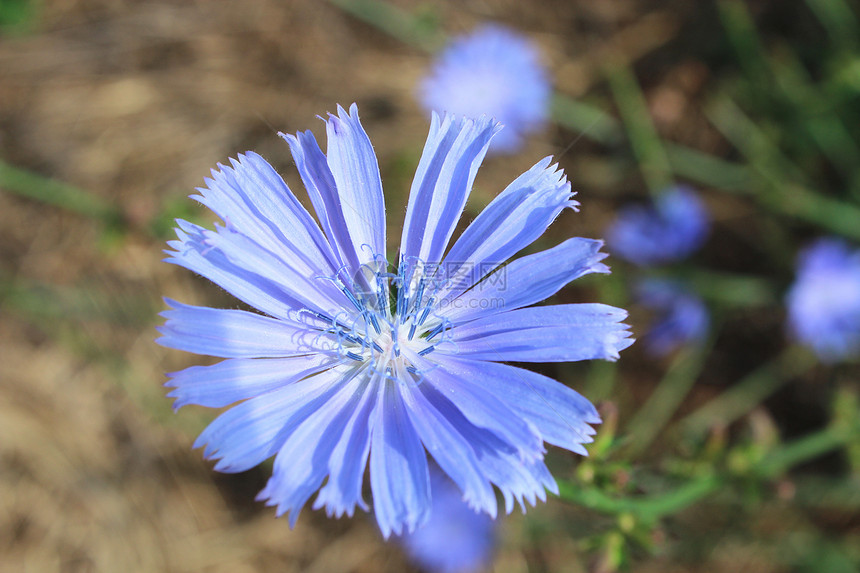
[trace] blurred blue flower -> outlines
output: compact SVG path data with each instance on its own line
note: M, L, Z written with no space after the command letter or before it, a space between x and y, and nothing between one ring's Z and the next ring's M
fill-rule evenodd
M412 533L404 535L401 541L408 555L425 570L436 573L463 573L477 570L489 563L495 544L495 523L488 515L476 512L463 501L461 493L454 483L438 470L431 470L432 512L427 522Z
M613 253L637 265L646 266L676 261L688 256L702 245L709 230L710 220L704 205L692 190L682 187L674 187L661 194L652 205L639 205L629 206L621 210L616 220L607 232L607 242Z
M798 260L796 279L787 296L788 315L791 332L800 342L812 348L821 359L827 362L833 362L860 354L860 250L851 250L847 244L839 239L828 238L819 240L802 252Z
M635 296L639 303L657 314L656 322L644 337L643 342L647 351L654 355L663 356L686 344L701 342L707 334L709 323L709 312L703 301L682 283L670 280L652 278L640 281L635 288Z
M420 100L428 112L440 110L475 118L487 114L500 122L506 127L493 142L489 153L513 153L520 147L525 136L540 129L548 117L551 92L549 79L537 49L528 38L508 28L497 25L483 25L469 34L455 39L437 58L431 70L420 86Z
M577 207L564 174L546 158L515 180L478 215L448 250L450 240L488 146L499 125L491 120L433 115L428 139L410 191L397 268L387 268L384 200L376 156L354 106L326 119L328 151L324 155L311 131L285 136L319 223L312 218L278 174L261 156L250 152L217 169L195 197L224 220L214 231L181 220L167 260L214 282L261 313L191 306L170 300L159 342L166 347L228 359L211 366L195 366L169 375L176 408L191 403L219 409L240 402L219 416L194 442L221 472L242 472L275 455L272 477L258 496L295 522L304 504L319 489L313 508L325 508L330 515L352 515L356 506L368 509L360 491L368 465L375 516L384 535L414 530L429 518L431 503L427 452L458 486L470 508L497 516L496 485L511 512L514 502L534 504L557 486L543 462L545 442L583 454L600 416L586 399L553 379L497 361L537 362L615 359L631 342L623 310L596 303L530 307L586 273L606 273L600 241L573 237L551 249L504 263L540 236L563 209Z

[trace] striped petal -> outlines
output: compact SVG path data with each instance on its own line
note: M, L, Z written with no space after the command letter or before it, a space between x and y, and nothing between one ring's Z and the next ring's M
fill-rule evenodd
M336 354L337 344L331 335L310 329L301 324L267 317L246 311L217 309L187 305L165 298L171 309L159 314L168 320L157 329L162 335L156 342L164 346L198 354L228 358L284 357L311 353Z
M173 389L168 393L168 397L175 398L174 409L190 404L214 408L220 408L276 389L337 365L341 361L334 357L323 354L317 353L284 358L258 359L237 358L226 360L212 366L194 366L167 375L171 378L165 385Z
M564 208L579 205L572 199L570 185L557 165L550 165L551 158L547 157L515 180L485 208L467 228L451 248L443 264L447 285L439 292L451 298L468 289L483 277L539 237Z
M456 298L444 301L437 314L446 317L455 324L466 322L500 312L518 309L544 300L557 292L568 283L586 274L593 273L609 273L609 268L600 262L608 255L600 252L602 241L576 237L570 239L555 247L536 254L524 256L502 267Z
M619 357L619 352L633 344L627 325L620 322L628 315L624 310L600 304L570 304L527 308L496 314L470 322L454 329L451 343L440 345L439 349L452 352L459 356L476 360L497 361L545 362L573 361L599 359L614 361Z
M487 151L490 140L501 128L498 123L486 117L476 120L472 120L447 114L441 119L433 112L430 130L412 185L401 240L401 258L408 260L416 258L426 263L436 263L440 262L469 195L478 169Z
M377 160L371 143L359 120L357 106L353 103L348 113L338 105L338 115L330 114L326 123L328 144L327 149L327 161L337 189L339 208L357 254L359 264L371 263L377 255L386 255L386 227L383 190Z
M400 535L404 529L411 532L424 523L429 515L430 499L430 486L426 454L419 438L411 422L396 384L386 381L379 385L378 401L372 424L372 432L370 456L370 479L377 522L386 540L392 533Z

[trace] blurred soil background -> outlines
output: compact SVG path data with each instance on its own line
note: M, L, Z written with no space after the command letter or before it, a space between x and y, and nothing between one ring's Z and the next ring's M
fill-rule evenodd
M623 61L633 69L658 132L665 139L720 158L741 159L736 148L702 111L704 102L740 72L716 3L708 1L472 0L439 3L398 1L391 4L417 16L414 38L399 38L332 2L248 0L241 2L82 0L2 1L0 42L0 155L5 182L0 197L0 572L257 572L406 571L410 566L396 544L383 542L370 516L334 521L306 507L295 529L253 499L268 477L269 466L236 475L217 474L190 445L215 412L189 407L174 415L162 386L164 374L204 360L154 345L162 296L213 306L237 306L227 295L187 271L159 262L175 216L211 223L214 217L186 198L217 163L248 149L266 156L301 197L303 191L279 131L312 130L324 141L323 123L314 117L355 101L381 162L392 240L397 240L408 188L429 124L414 95L432 59L420 44L438 32L460 34L487 20L509 24L538 42L560 95L602 104L610 116L619 117L603 70L608 61ZM604 571L627 567L636 572L851 571L860 541L857 489L819 490L807 504L790 476L744 484L653 524L622 558L612 545L633 530L623 515L609 516L551 497L547 504L503 520L493 572ZM794 249L817 231L761 210L754 200L699 184L716 225L696 264L772 279L776 291L760 305L727 309L709 357L675 417L693 411L786 348L781 293L790 280ZM517 155L486 160L466 214L470 219L506 184L544 155L555 154L576 188L583 209L560 217L540 246L549 246L570 235L600 237L619 206L648 192L625 141L592 137L604 123L594 122L594 134L551 123ZM757 444L806 434L829 423L834 396L842 387L856 388L857 364L834 369L812 364L733 425L708 427L708 444ZM543 369L600 402L603 413L623 425L655 388L670 363L651 359L635 346L621 357L615 385L603 395L589 395L587 385L608 371L582 365ZM763 40L813 53L827 35L804 2L789 0L744 2ZM635 481L639 466L670 474L693 456L681 438L658 438L636 457L624 458L611 480ZM623 263L609 259L619 270L606 288L596 279L564 291L565 300L610 302L627 306ZM822 481L849 471L845 453L815 458L796 471ZM562 480L578 472L576 460L553 451L550 458ZM767 240L792 245L779 260L760 258ZM640 335L646 320L635 308L630 322Z

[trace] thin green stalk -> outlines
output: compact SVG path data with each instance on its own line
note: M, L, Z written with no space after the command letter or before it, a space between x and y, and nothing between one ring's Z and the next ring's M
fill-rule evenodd
M790 347L778 357L744 377L733 386L679 422L679 426L683 433L691 435L700 435L715 425L728 425L746 414L775 392L794 376L804 372L817 363L812 355L795 347Z
M672 170L660 137L652 123L647 103L631 70L625 66L608 68L607 78L628 135L634 153L640 164L643 176L652 194L659 194L672 184Z
M691 268L681 272L680 276L704 299L722 306L740 307L759 306L774 303L777 299L775 286L767 279L753 276L714 271L707 269Z
M617 144L622 138L621 127L617 120L608 113L596 106L556 93L552 98L551 109L551 115L558 124L573 131L590 140L607 145Z
M0 160L0 190L62 208L98 220L107 225L117 225L122 219L120 211L114 206L94 195L71 185L33 173L28 171L8 164Z
M418 17L387 2L379 0L328 0L342 10L363 21L381 30L406 44L431 53L437 50L446 41L444 32L438 28L433 19Z
M723 98L706 108L706 113L712 122L745 157L751 166L762 178L765 185L759 190L765 192L756 194L757 199L773 211L807 221L844 236L860 240L860 208L809 190L801 186L802 175L794 165L781 154L762 131L729 99Z
M704 361L710 349L710 342L681 350L652 394L630 421L625 431L629 439L626 448L628 456L634 456L648 447L660 431L670 420L694 384L702 369Z
M827 35L837 48L847 51L856 50L858 41L858 21L850 5L843 0L806 0L806 4L815 15L827 31Z
M739 0L721 0L717 5L722 23L729 41L735 52L742 68L749 82L758 88L753 90L753 95L768 94L767 83L771 80L770 68L764 51L761 45L754 21L746 4ZM764 105L765 101L761 97L758 105Z
M596 487L581 487L575 484L559 482L559 497L564 500L603 513L614 515L625 513L630 513L641 519L651 522L665 516L674 514L696 503L720 489L725 484L718 474L706 474L685 482L670 492L650 496L613 498Z
M819 431L805 436L787 444L773 451L756 465L755 473L762 478L774 478L784 473L791 468L837 449L849 443L858 438L858 428L847 430L843 428L828 427Z
M666 148L667 155L671 168L676 175L704 185L732 191L743 191L747 189L751 178L750 169L746 166L717 157L679 144L667 143Z

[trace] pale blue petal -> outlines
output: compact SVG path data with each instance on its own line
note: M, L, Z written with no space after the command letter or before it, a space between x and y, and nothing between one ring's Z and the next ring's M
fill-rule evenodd
M202 234L207 230L178 219L177 223L181 228L175 230L179 239L167 243L173 250L164 251L170 256L164 261L184 267L208 279L247 304L269 315L285 319L294 316L303 306L299 301L287 295L279 285L254 273L250 273L230 261L220 250L216 250L207 245Z
M533 423L540 433L542 439L550 444L568 449L582 455L588 454L581 444L592 442L595 431L589 424L599 424L601 420L599 414L591 403L577 392L552 379L537 373L508 365L441 355L436 358L442 362L446 369L463 379L476 380L487 392L502 399L515 414Z
M468 441L463 438L446 418L429 402L422 392L427 385L419 384L412 388L403 388L402 395L413 424L424 446L440 467L450 476L463 492L463 500L473 509L485 512L495 518L497 514L496 498L492 487L482 470L480 463Z
M247 273L254 273L268 280L279 287L283 292L306 308L332 316L344 308L351 308L349 300L344 294L326 275L322 269L316 272L312 269L303 268L294 265L295 261L287 261L264 249L244 235L232 231L228 228L219 227L216 232L205 230L200 231L206 243L213 250L220 251L232 263Z
M633 344L627 325L620 322L628 315L624 310L600 304L570 304L526 308L493 315L467 323L453 330L452 342L440 345L439 350L476 360L538 362L571 361L601 359L613 361L618 359L620 351Z
M327 123L327 160L337 188L340 207L347 228L361 264L372 262L376 255L386 255L386 228L383 192L376 156L370 141L360 122L356 105L352 104L348 113L338 105L338 115L330 114Z
M437 389L428 384L422 391L427 398L433 405L471 445L479 461L484 475L499 488L505 500L507 513L511 512L515 499L524 509L526 501L532 505L539 499L544 501L546 488L557 494L557 485L543 463L542 455L531 461L524 461L517 449L503 440L494 432L471 423L460 409Z
M521 308L541 301L554 294L569 282L589 273L609 273L608 267L600 262L608 255L600 252L603 241L574 237L553 248L539 253L522 257L501 268L455 299L445 300L436 313L451 320L455 325L491 314Z
M569 182L556 164L550 166L551 158L547 157L515 180L485 208L467 228L451 248L444 261L443 268L449 283L440 293L451 291L450 298L469 288L487 274L539 237L564 208L579 205L572 198Z
M348 265L353 273L359 269L358 256L343 214L336 184L325 155L320 148L312 132L299 132L294 136L282 133L278 134L285 139L289 145L298 170L318 218L331 244L336 246L342 263Z
M410 421L396 382L386 381L379 385L378 400L371 431L370 480L377 522L383 535L386 539L393 533L399 535L405 530L410 532L425 522L429 514L430 504L430 487L426 453L417 434Z
M308 500L320 486L328 473L332 454L351 416L367 391L369 378L365 369L355 370L350 379L343 379L338 383L339 389L317 408L312 415L306 418L293 430L280 449L276 457L272 474L265 487L257 496L257 500L265 500L267 506L277 506L277 516L289 512L290 527L294 526L301 510Z
M235 160L231 159L232 168L219 164L219 170L212 170L213 179L206 179L207 188L198 188L200 195L192 196L217 214L229 228L245 235L259 245L296 266L314 269L317 274L324 273L331 274L340 266L328 242L313 219L272 166L256 153L249 152Z
M340 517L345 514L352 518L356 505L367 511L369 507L362 497L362 488L370 447L369 421L376 407L379 378L375 377L372 381L372 385L363 392L359 402L354 408L351 416L343 430L342 434L329 459L329 479L321 489L313 505L314 510L325 506L328 516Z
M193 366L180 371L167 374L171 379L164 385L173 389L166 396L176 399L173 406L175 410L189 404L215 408L220 408L273 390L334 366L339 363L341 359L323 354L314 354L272 359L241 358L229 359L210 366Z
M156 342L164 346L198 354L228 358L286 357L314 352L335 355L337 350L336 342L331 335L308 329L300 324L267 317L246 311L218 309L185 305L169 299L164 299L172 309L159 314L168 320L158 329L162 336Z
M447 114L441 119L433 112L430 130L412 185L401 240L401 258L409 261L416 258L425 263L440 263L443 255L470 193L478 169L485 155L491 138L501 128L498 123L486 117L475 120Z
M204 457L217 460L215 470L231 473L245 471L274 455L297 426L329 399L349 371L341 367L331 369L245 401L229 409L213 421L200 435L194 444L195 448L205 446Z
M523 460L530 460L541 458L544 452L543 443L535 426L528 421L512 412L502 397L495 395L484 388L478 379L462 379L456 373L449 370L444 363L440 364L430 361L412 353L409 358L422 375L421 385L428 384L438 391L454 404L470 422L479 427L490 430L515 449Z

